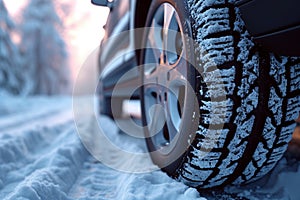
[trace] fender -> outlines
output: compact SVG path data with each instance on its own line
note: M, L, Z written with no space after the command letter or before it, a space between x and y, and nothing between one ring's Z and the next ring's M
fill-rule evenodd
M300 6L300 0L243 0L242 1L238 1L237 5L239 8L247 29L253 37L254 41L261 45L265 49L282 55L293 56L300 56L300 14L299 10Z

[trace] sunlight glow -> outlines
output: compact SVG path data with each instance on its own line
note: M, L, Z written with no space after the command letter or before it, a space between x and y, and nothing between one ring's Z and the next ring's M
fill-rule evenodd
M103 27L105 25L109 10L108 8L92 5L90 0L61 0L59 1L54 1L56 6L58 9L58 13L62 19L64 24L64 28L63 32L64 38L68 48L69 54L69 61L73 79L76 77L82 65L91 52L92 52L99 46L102 39L105 33ZM27 3L27 0L3 0L10 14L14 19L18 23L21 12L24 7ZM14 42L18 40L17 36L12 36L15 37Z

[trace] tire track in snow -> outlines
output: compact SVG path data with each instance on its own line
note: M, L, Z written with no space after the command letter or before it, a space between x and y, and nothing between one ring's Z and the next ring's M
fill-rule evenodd
M43 199L49 200L58 199L66 200L73 199L139 199L143 198L150 199L185 199L188 197L198 197L199 195L195 189L190 189L186 186L170 178L161 171L143 174L134 174L117 171L108 167L96 160L86 151L78 137L74 124L70 122L71 116L66 114L63 118L59 113L47 114L48 122L39 126L25 128L21 125L22 130L15 134L14 130L18 131L18 126L9 130L9 133L3 134L0 143L0 154L5 156L0 158L0 167L1 171L0 186L0 198L5 200L26 199L34 200ZM135 150L139 151L140 146L132 140L132 138L120 135L116 126L112 121L104 129L109 133L114 130L116 144L131 145L131 150ZM96 121L90 120L91 113L83 107L84 112L80 117L80 121L79 125L87 134L95 132ZM109 158L118 164L128 166L132 160L128 160L124 163L115 157L117 152L111 151L108 148L108 152L98 152L101 153L106 153ZM59 121L51 119L65 118ZM44 121L41 119L37 119L38 123ZM101 146L101 142L96 144Z
M144 199L155 200L172 199L177 200L196 199L203 200L195 189L189 188L183 184L176 181L167 176L166 174L160 171L155 171L150 173L138 174L119 172L104 165L93 158L89 158L84 164L77 181L74 185L69 194L69 197L73 199L86 200L113 200L117 199L124 200L137 200Z
M27 168L33 163L38 162L42 155L44 155L52 151L58 146L60 141L57 140L60 138L66 138L67 134L69 135L70 123L57 125L60 127L43 128L26 132L21 135L13 136L9 137L5 140L0 143L0 154L2 155L0 159L0 168L2 173L0 175L0 180L1 178L4 185L9 184L9 178L10 174L21 169Z
M143 157L135 156L134 153L140 153L145 152L146 147L144 141L125 134L120 131L115 122L106 117L100 116L97 121L93 116L93 109L88 105L93 105L92 102L88 103L88 101L84 102L78 102L85 112L79 112L74 115L77 120L77 127L81 138L86 145L94 147L93 152L98 159L98 155L105 160L109 160L110 168L105 161L100 162L93 157L89 157L83 166L77 180L70 191L68 195L71 199L90 200L111 200L115 199L126 200L138 200L143 199L156 200L171 199L178 200L195 199L204 200L199 195L196 189L190 188L182 183L176 181L168 176L160 170L142 173L133 170L142 166L146 166L150 169L155 168L148 156ZM103 137L98 132L97 126L100 126L106 136L113 145L107 145ZM119 153L120 149L129 152L133 152L132 156L124 157ZM118 148L111 148L114 146Z
M63 111L59 113L54 113L47 115L47 119L37 119L29 123L41 125L39 126L29 126L25 128L21 125L21 130L18 131L18 124L6 134L1 134L0 139L0 199L9 200L13 200L17 199L24 200L54 200L69 200L73 199L86 200L110 200L114 199L127 200L135 200L146 199L153 200L174 199L182 200L203 199L197 191L181 183L174 180L159 170L146 173L128 173L116 170L108 167L91 156L86 150L78 137L76 128L71 121L73 116L67 111ZM104 121L99 125L106 125L102 127L111 141L117 146L132 152L144 152L145 148L145 144L124 133L120 133L120 131L114 122L104 117ZM281 186L279 182L275 189L266 190L263 188L255 190L257 184L248 187L234 188L230 188L226 191L221 191L218 199L226 199L233 197L262 197L266 196L264 192L270 193L274 192L274 197L278 197L277 193ZM89 135L92 144L100 147L104 145L103 141L99 138L95 136L95 129L99 123L91 118L93 112L81 104L83 110L83 114L79 116L79 126L85 134ZM117 152L105 146L100 148L98 153L103 154L118 165L123 166L145 165L147 160L139 159L118 159ZM210 199L216 199L214 196L206 195ZM280 173L275 172L274 177ZM242 191L242 195L236 195Z
M56 105L51 103L40 105L41 110L31 112L29 109L24 116L29 116L21 120L21 115L11 115L4 120L0 119L0 124L10 124L10 126L4 126L6 128L5 133L3 133L3 125L1 129L0 144L0 199L67 199L69 198L65 195L73 184L82 165L88 154L78 138L71 111L70 98Z
M71 112L64 112L64 115L49 115L46 119L42 119L38 120L34 123L30 123L26 129L21 125L18 131L18 127L16 124L15 128L4 134L1 134L0 145L0 181L3 184L7 183L6 178L9 172L15 171L23 167L39 158L45 152L51 150L56 144L57 138L65 134L67 128L72 127L72 117ZM1 190L1 183L0 188Z
M5 195L5 200L24 199L36 200L41 199L69 199L66 195L76 179L82 164L87 157L87 153L76 137L73 140L67 143L64 143L52 153L50 153L42 158L32 166L33 171L29 174L24 177L23 181L18 182L17 186L14 186L13 190Z

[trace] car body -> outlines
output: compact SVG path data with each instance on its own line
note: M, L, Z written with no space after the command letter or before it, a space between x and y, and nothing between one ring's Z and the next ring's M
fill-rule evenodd
M271 1L269 0L245 0L238 3L244 21L248 30L254 38L254 40L258 42L268 50L273 51L281 55L299 56L300 48L299 44L300 44L299 36L300 34L300 15L298 11L299 5L300 7L300 2L296 0L288 0L284 1L276 0Z

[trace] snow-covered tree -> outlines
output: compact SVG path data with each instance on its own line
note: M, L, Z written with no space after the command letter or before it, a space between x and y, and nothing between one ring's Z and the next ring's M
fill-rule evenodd
M14 24L10 17L3 1L4 0L0 0L0 93L5 93L16 94L20 93L21 87L21 75L18 64L19 56L17 49L15 45L12 41L10 35L14 28Z
M49 95L65 93L69 86L70 78L70 74L67 62L67 55L65 43L59 31L63 24L57 14L52 0L30 0L23 13L21 28L21 45L20 45L23 57L24 70L26 71L26 90L28 94L40 94Z

